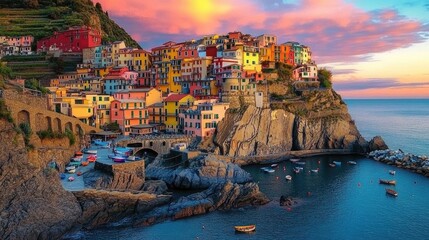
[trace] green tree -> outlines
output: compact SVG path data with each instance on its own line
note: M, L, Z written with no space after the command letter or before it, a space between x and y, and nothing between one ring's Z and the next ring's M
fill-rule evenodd
M318 78L320 82L320 86L323 87L328 88L332 88L332 72L329 70L325 68L322 68L318 70Z
M292 66L289 65L281 62L276 62L276 67L279 78L282 81L290 81L292 77Z

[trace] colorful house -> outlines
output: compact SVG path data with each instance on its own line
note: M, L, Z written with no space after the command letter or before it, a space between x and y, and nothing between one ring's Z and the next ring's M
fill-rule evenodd
M149 115L149 123L152 124L162 124L165 122L166 118L164 108L164 102L158 102L160 103L156 103L147 106Z
M68 115L77 118L84 123L88 124L95 127L94 105L91 101L83 97L63 97L61 98L56 98L54 101L54 111Z
M111 103L114 99L112 96L108 95L92 94L90 94L85 96L85 97L88 101L92 102L93 108L93 112L95 117L94 122L96 127L100 127L106 124L110 123L110 107Z
M110 106L111 122L115 122L118 123L124 135L129 135L130 131L131 131L130 126L136 125L147 124L149 115L147 109L145 109L145 101L141 99L116 99L112 101Z
M134 50L131 52L132 56L132 65L131 69L140 73L142 71L147 71L150 69L151 65L151 53L148 52L142 49L137 49L139 50Z
M114 94L114 99L120 100L121 99L139 99L144 100L144 107L148 106L153 104L162 102L162 92L154 88L145 88L143 89L134 89L119 91Z
M179 125L179 110L182 108L187 108L193 105L195 98L188 94L171 94L165 99L164 100L164 104L165 120L164 122L166 126L166 130L169 132L179 132L183 130Z
M183 111L179 114L180 120L180 125L183 126L183 133L193 136L206 137L213 135L216 129L218 122L224 118L226 110L229 108L229 103L221 103L214 99L209 99L207 100L203 100L195 101L192 107Z
M54 32L52 36L40 39L37 43L37 52L44 52L48 51L52 49L56 49L60 50L64 52L81 52L85 48L90 48L95 47L101 45L101 33L97 30L87 26L83 26L79 27L71 27L67 30L58 32Z
M317 81L318 77L318 73L317 66L316 64L305 64L303 65L297 66L297 67L293 69L293 79L297 81Z

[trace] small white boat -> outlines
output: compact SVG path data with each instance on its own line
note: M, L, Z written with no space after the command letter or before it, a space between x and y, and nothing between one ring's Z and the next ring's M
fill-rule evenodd
M271 164L271 167L274 168L278 166L278 164Z
M305 162L301 162L297 161L299 162L293 162L296 164L301 165L305 165L307 163Z
M331 167L335 167L337 166L333 163L329 163L329 166Z
M268 168L264 170L265 172L269 173L273 173L276 171L274 169Z
M302 170L305 168L301 167L297 167L299 166L295 167L295 169Z
M85 153L88 154L92 154L96 155L97 154L97 150L85 150Z
M292 158L291 157L290 162L297 162L301 160L298 158Z
M396 174L396 171L394 170L389 170L389 174L394 175Z
M285 178L286 180L291 181L292 180L292 176L288 175L286 175Z
M335 161L332 162L337 166L341 166L341 162Z
M70 182L75 180L75 178L71 176L71 177L68 178L68 182L69 180Z
M74 157L70 159L72 160L70 161L76 162L80 162L82 159L82 157Z
M76 166L69 166L64 169L67 171L72 169L76 169Z
M76 171L76 169L74 168L70 168L72 169L68 169L67 172L70 173L75 173Z
M311 172L316 173L318 173L319 169L312 169Z
M347 163L351 165L355 165L358 163L355 161L348 161Z

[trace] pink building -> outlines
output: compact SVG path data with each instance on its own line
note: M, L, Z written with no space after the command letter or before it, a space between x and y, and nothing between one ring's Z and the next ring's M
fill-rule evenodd
M315 64L303 64L305 65L298 66L293 69L293 79L297 81L317 81L318 79L318 74L317 65Z
M183 129L184 133L189 135L203 137L207 137L213 135L216 129L218 122L224 118L226 110L229 108L229 103L221 103L216 99L210 99L206 100L199 100L194 102L194 106L189 109L182 111L179 115L180 121L180 125L184 127Z
M136 125L147 124L149 116L146 108L145 107L145 101L142 99L118 99L120 100L115 100L111 102L110 114L111 118L111 122L115 122L118 123L124 135L129 135L130 131L131 131L130 127Z
M0 55L19 55L19 54L23 55L30 54L32 53L31 48L31 46L34 40L33 36L26 35L28 36L20 36L14 37L0 36L0 43L1 47L0 51L1 51Z

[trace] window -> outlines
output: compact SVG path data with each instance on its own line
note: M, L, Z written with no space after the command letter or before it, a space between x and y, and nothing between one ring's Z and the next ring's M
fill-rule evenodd
M94 103L96 101L96 97L94 95L93 99Z
M118 116L118 112L115 112L115 116Z
M214 114L214 119L219 119L219 115L218 114Z
M102 97L99 97L99 101L102 101Z
M108 109L106 112L106 115L110 115L110 111Z
M88 108L88 113L91 113L91 108Z

